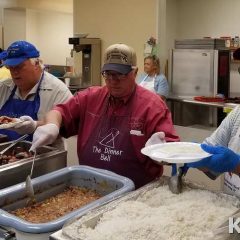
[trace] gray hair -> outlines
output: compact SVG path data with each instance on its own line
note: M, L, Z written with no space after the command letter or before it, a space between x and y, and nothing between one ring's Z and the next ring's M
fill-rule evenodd
M144 59L144 62L147 58L148 59L152 60L153 63L156 68L156 73L159 74L160 72L160 59L155 55L148 55L150 56L146 56Z
M31 63L34 65L39 64L39 66L42 68L40 69L44 69L44 65L42 60L39 58L30 58Z

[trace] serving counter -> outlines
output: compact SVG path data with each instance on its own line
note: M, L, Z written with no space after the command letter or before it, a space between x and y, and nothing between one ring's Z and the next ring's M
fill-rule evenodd
M167 102L168 106L172 113L173 119L174 124L184 126L189 126L200 125L206 128L211 127L217 127L226 116L230 109L234 108L239 105L234 103L216 102L210 102L200 101L194 100L194 96L189 96L169 95ZM227 114L225 110L225 109L228 109Z

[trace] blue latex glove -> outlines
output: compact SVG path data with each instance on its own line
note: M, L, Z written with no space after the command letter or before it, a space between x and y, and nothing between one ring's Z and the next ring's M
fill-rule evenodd
M233 172L240 163L240 156L228 148L220 146L212 146L204 144L201 144L202 149L212 155L201 160L197 162L189 163L188 162L187 167L198 168L207 168L212 171L220 173L229 172Z

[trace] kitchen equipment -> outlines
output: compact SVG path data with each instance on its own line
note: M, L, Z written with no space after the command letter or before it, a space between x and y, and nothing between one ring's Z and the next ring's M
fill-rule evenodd
M86 33L75 33L74 35L76 36L74 37L85 38L90 34Z
M101 86L101 40L98 38L88 38L83 35L75 34L75 36L69 39L69 44L73 44L73 48L71 51L71 57L73 57L73 71L72 75L65 76L70 78L70 84L69 88L71 91L72 85L74 89L79 88L79 89L86 88L92 86Z
M134 208L134 202L138 201L140 197L146 201L148 201L149 198L149 202L152 207L147 209L150 211L152 210L156 212L155 208L162 205L163 200L156 199L156 202L151 199L152 194L149 192L154 191L156 194L159 186L160 187L168 184L169 179L166 177L161 177L161 178L136 190L136 191L127 193L126 195L107 204L93 210L82 216L82 215L77 216L64 224L63 228L50 236L50 240L82 240L88 238L82 234L82 229L89 229L90 234L93 229L99 229L99 235L103 236L102 231L98 227L104 214L108 214L109 224L105 227L111 225L109 213L113 210L118 209L120 205L129 201L133 203L132 208ZM184 212L188 211L186 203L185 208L179 209L178 213L182 212L183 213L182 217L174 215L170 206L166 209L165 213L169 213L169 216L162 220L171 226L166 229L170 231L168 237L160 238L154 230L152 231L150 220L151 220L151 216L148 217L149 223L149 227L146 231L150 235L153 231L153 236L158 236L158 239L180 239L176 237L174 230L176 231L171 220L172 219L176 220L176 221L180 227L184 221L188 222L189 227L194 234L196 234L195 237L199 237L199 239L203 239L199 235L197 236L198 232L193 230L194 226L197 230L199 225L197 221L192 221L192 219L184 216ZM235 201L239 203L239 200L233 196L229 196L225 194L210 192L216 194L215 199L216 204L221 197L225 198L225 201L230 200ZM205 188L189 182L184 182L184 189L187 188L194 190L204 190ZM204 231L209 231L208 226L206 223L207 219L201 219L201 215L195 214L196 216L200 216L198 221L203 221L203 225L205 224ZM181 239L189 239L186 234L186 230L183 226ZM195 194L196 199L195 200L196 204L191 205L190 209L194 209L197 204L199 194ZM161 229L161 224L155 216L152 220L154 220L157 222L156 227ZM123 219L120 217L125 216L125 211L123 214L119 213L119 224L122 224ZM166 197L166 203L171 203L170 194L169 196L167 192ZM106 229L106 232L114 232L114 228L115 224L112 224L112 228ZM144 237L139 234L136 238L140 239L148 239L146 236ZM182 195L178 195L183 198L183 202L187 202L188 199ZM136 217L140 215L141 217L141 211L138 213L136 213ZM179 206L178 201L176 201L174 205ZM213 214L209 219L210 220L215 217ZM133 232L136 232L136 230L133 226ZM143 207L145 206L141 204L139 208ZM161 217L161 213L159 211L159 218ZM174 199L177 197L173 196L171 197ZM129 215L133 215L132 211ZM126 231L124 228L122 232Z
M47 238L52 232L60 229L66 221L77 215L82 215L89 211L106 203L120 196L129 191L134 190L134 185L132 181L127 178L106 170L98 169L86 166L72 166L74 167L69 167L44 175L34 179L32 181L34 187L36 200L39 201L46 199L63 191L68 186L80 186L95 190L103 197L78 209L50 222L38 224L31 223L23 220L7 212L11 210L17 209L26 205L26 194L25 187L23 183L4 189L0 193L0 225L15 230L18 240L34 239L41 234L45 234Z
M36 158L35 163L35 167L36 171L34 171L32 177L37 177L50 172L66 167L67 163L67 153L66 151L47 146L45 146L38 149ZM18 160L18 161L2 165L0 164L0 189L2 189L25 181L27 176L31 170L33 156L26 158ZM14 146L9 149L4 153L7 155L11 155L14 149L19 147L24 149L29 150L31 146L31 142L25 141L20 141ZM10 142L0 144L0 151L4 149L12 143Z
M27 134L25 135L24 135L17 139L13 141L12 142L11 144L2 150L0 152L0 157L1 159L4 154L5 153L11 148L17 144L19 142L27 138L28 136L28 134Z
M197 96L214 97L218 94L222 94L225 98L229 97L230 91L230 51L224 47L224 40L216 41L213 39L185 39L183 40L175 40L175 49L171 49L170 58L169 78L170 86L170 99L171 95L186 98ZM173 118L176 125L189 126L196 124L207 126L212 126L217 127L221 122L225 116L221 109L214 109L212 108L206 111L200 105L196 105L181 103L181 104L173 102L174 106Z
M26 189L27 194L29 198L28 205L31 205L35 203L36 201L34 194L34 191L31 179L34 165L36 157L36 152L37 152L35 149L33 158L32 163L30 175L28 175L25 183Z
M203 39L176 39L175 42L175 48L182 49L225 49L225 39L206 38L201 38Z

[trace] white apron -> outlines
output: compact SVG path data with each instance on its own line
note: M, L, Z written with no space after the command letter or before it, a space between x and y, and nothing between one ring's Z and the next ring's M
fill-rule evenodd
M230 175L229 173L225 173L224 176L224 192L229 193L227 194L235 195L239 197L240 197L240 178L238 175L234 174ZM240 128L239 128L236 134L230 141L228 147L232 150L237 153L240 153Z
M150 91L155 93L154 84L156 78L156 74L153 78L148 75L146 75L143 80L139 83L139 85L149 90L150 90ZM151 80L150 81L146 81L149 76Z

